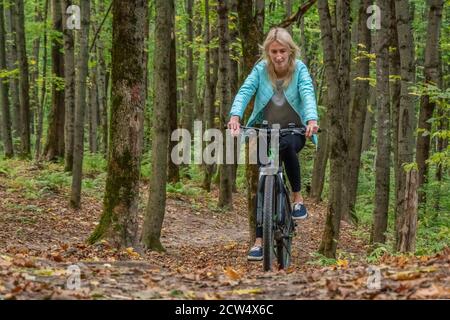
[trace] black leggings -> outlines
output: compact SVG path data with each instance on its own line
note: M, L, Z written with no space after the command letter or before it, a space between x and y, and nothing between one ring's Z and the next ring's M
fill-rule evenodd
M301 135L287 135L280 138L279 145L280 161L284 166L285 171L290 183L293 192L299 192L301 189L301 182L300 167L299 160L297 154L303 149L306 140L305 136ZM262 237L262 227L256 229L256 237L258 238ZM256 222L256 204L254 213ZM259 159L258 157L258 162L261 163ZM257 147L263 147L262 145Z

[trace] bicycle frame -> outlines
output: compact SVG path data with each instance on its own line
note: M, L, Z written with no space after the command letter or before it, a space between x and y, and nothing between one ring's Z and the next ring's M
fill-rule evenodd
M276 221L277 225L282 223L284 217L282 215L285 211L283 207L286 199L288 203L288 209L290 212L290 199L288 190L289 190L283 177L283 168L281 163L277 166L273 165L275 161L274 157L275 155L274 150L270 149L270 131L275 129L269 129L267 123L263 122L262 129L242 127L245 129L257 129L265 132L268 139L267 144L269 163L263 164L259 167L259 177L257 189L257 213L256 217L257 227L262 227L262 222L263 198L265 177L270 175L275 176L275 189L277 210L274 214L274 221ZM304 130L298 128L294 129L299 129L298 134L304 134ZM282 128L279 132L283 132Z

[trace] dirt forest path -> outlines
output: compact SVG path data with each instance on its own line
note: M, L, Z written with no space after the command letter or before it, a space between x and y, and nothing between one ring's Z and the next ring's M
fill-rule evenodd
M247 262L246 257L249 239L245 196L241 193L235 194L233 212L222 212L216 208L217 190L210 194L202 193L192 196L169 193L166 214L162 232L162 242L166 249L164 253L148 252L140 254L131 249L115 250L104 241L90 247L84 242L95 226L101 213L101 200L86 194L83 200L83 209L77 212L67 208L68 189L52 190L43 198L29 198L5 173L0 176L0 299L361 299L450 298L450 249L434 257L384 256L377 266L380 271L381 281L377 287L368 287L368 265L365 259L367 244L363 238L355 236L355 227L343 223L339 245L340 259L332 265L322 266L315 255L320 243L326 210L325 206L306 202L311 217L299 223L294 241L292 266L286 271L262 272L261 263ZM76 282L72 272L80 272L80 289L70 290ZM24 178L33 176L33 168L22 171ZM143 185L143 204L146 203L146 187Z

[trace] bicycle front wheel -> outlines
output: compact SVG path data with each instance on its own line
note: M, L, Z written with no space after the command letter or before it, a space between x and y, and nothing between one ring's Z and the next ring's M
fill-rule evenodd
M274 239L273 220L273 216L275 212L275 196L274 176L269 175L265 177L264 190L263 215L263 267L264 271L268 271L272 270L272 265L274 258Z
M291 251L292 239L294 231L294 224L292 219L288 201L285 200L284 213L282 213L283 218L283 222L280 226L280 239L277 239L277 257L280 270L281 269L286 269L289 267L291 259Z

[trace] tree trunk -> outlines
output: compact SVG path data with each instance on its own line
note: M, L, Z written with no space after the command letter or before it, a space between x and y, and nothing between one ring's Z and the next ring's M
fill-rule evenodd
M47 141L44 150L44 158L48 161L54 161L64 156L64 137L65 103L64 99L65 95L64 89L61 89L57 82L53 81L52 84L52 103L51 110L48 116L48 122ZM56 38L52 42L52 71L53 75L60 78L64 78L64 56L62 53L62 47L60 39ZM61 0L52 0L53 29L63 33Z
M6 40L7 60L8 71L11 71L17 68L17 42L15 37L16 33L16 27L14 21L14 5L11 4L10 6L4 6L5 14ZM12 127L12 136L19 139L21 130L20 110L19 91L19 82L16 76L12 76L8 78L9 82L9 91L11 94ZM16 151L18 146L13 146L16 147Z
M90 70L90 79L89 98L88 96L89 102L89 149L91 153L97 153L98 151L97 135L98 119L98 101L97 94L98 90L97 83L97 67L93 66Z
M265 12L265 0L255 0L255 22L258 29L262 31L259 34L260 37L259 42L262 43L264 39L263 40L264 34Z
M108 95L107 75L107 71L105 59L105 47L100 35L99 35L96 41L96 52L98 64L97 65L97 73L98 103L100 122L100 142L100 149L106 159L108 152L108 103L107 99ZM99 16L105 15L104 1L98 1L98 12Z
M340 96L339 98L340 106L340 118L336 129L341 132L340 138L342 138L339 155L340 160L344 165L343 171L341 177L340 186L335 188L340 188L341 215L341 219L350 222L356 222L356 217L351 214L349 204L349 196L348 192L349 188L348 172L349 168L348 157L349 116L350 96L350 72L351 56L350 9L350 0L342 0L337 2L336 8L337 32L339 36L338 49L339 56L338 73L339 80L338 80Z
M409 188L416 186L415 184L407 185L407 174L402 165L411 163L413 159L414 135L414 101L413 97L409 92L409 86L414 85L415 75L415 61L414 44L412 30L412 18L410 14L410 8L408 0L395 0L395 8L396 12L401 72L401 87L398 132L398 158L400 171L398 175L397 210L397 218L396 249L403 252L412 248L415 234L415 225L406 225L407 232L405 234L405 224L412 223L412 220L407 219L409 213L405 210L409 207L406 202L408 196L407 192L413 193L415 191Z
M214 128L215 105L216 89L218 78L218 48L211 48L210 44L212 39L217 35L217 30L216 28L210 31L209 24L209 1L205 0L205 44L207 44L207 50L205 54L205 91L204 116L205 130ZM203 188L210 193L211 187L211 182L216 166L215 164L204 166L205 174L204 173Z
M374 219L371 238L373 243L384 243L386 239L385 234L387 230L389 201L390 163L390 107L389 84L389 47L390 41L389 37L390 27L390 23L389 19L382 19L381 24L381 29L377 31L376 66L376 73L377 111L377 143L375 197ZM389 15L390 6L388 0L378 0L377 4L387 18Z
M64 50L64 68L65 88L64 92L65 96L64 98L65 106L65 130L64 134L65 142L65 151L64 155L65 163L65 171L71 172L73 167L74 145L74 123L75 101L75 70L74 31L68 28L66 23L67 19L66 11L71 2L70 0L63 0L61 4L62 5L61 10L63 14L63 28Z
M209 121L209 116L213 107L210 100L211 100L211 58L210 37L211 39L210 30L210 21L209 0L204 0L205 28L204 36L205 54L205 60L204 64L205 76L204 106L203 122L205 127L204 130L206 131L212 127L212 122ZM213 165L204 164L203 168L204 170L204 177L202 187L208 192L210 192L211 177L210 172ZM206 143L202 144L205 148Z
M309 69L311 70L311 66L309 64L306 36L305 29L305 18L303 14L300 19L300 56L302 60ZM290 28L292 28L291 25Z
M330 183L329 202L325 228L319 251L324 255L328 257L335 257L340 228L340 221L346 212L348 207L345 176L347 151L346 126L348 122L348 109L347 105L349 85L349 2L345 0L337 1L337 30L336 34L340 34L340 38L338 47L339 55L335 54L330 14L327 1L323 0L319 0L318 3L320 23L324 53L325 72L328 89L329 108L331 108L330 127L330 144L331 148L330 161ZM339 64L336 64L335 56L339 57Z
M98 84L98 65L96 42L95 42L90 53L90 57L92 64L91 68L89 70L89 80L88 101L87 105L89 106L88 114L89 122L88 121L89 127L89 149L91 153L97 153L98 151L97 131L99 120L98 91L99 91ZM91 30L93 35L95 35L97 30L97 24L94 19L91 23ZM95 16L96 12L95 3L94 1L94 6L91 6L91 15Z
M228 14L229 8L229 0L219 0L217 8L218 14L219 40L219 83L221 92L220 95L220 127L224 138L223 145L223 155L222 159L224 164L220 165L220 181L218 206L223 208L232 209L232 180L233 166L229 164L225 164L226 160L226 153L231 151L227 150L226 137L226 129L225 131L230 105L230 80L229 76L230 72L230 61L229 57L230 53L229 46Z
M24 13L24 4L23 0L17 0L16 3L14 23L16 27L17 55L20 73L19 82L20 119L21 123L21 132L20 136L21 144L20 156L24 158L29 158L31 154L30 133L30 117L29 94L29 74L26 47Z
M437 130L442 131L449 131L449 121L450 115L448 109L447 111L443 108L438 108L437 113L437 117L441 120L438 122L438 126ZM443 185L444 184L440 184L434 200L433 207L437 215L441 210L440 199L442 195ZM438 137L437 140L436 152L442 153L448 147L448 140L443 137ZM442 162L439 162L436 167L435 177L436 181L440 182L443 180L444 172L444 166ZM443 75L440 75L441 80ZM447 112L447 114L444 113Z
M90 0L80 0L81 16L81 30L79 31L80 47L79 56L77 59L77 77L76 90L75 107L74 130L74 148L73 165L72 186L70 203L71 207L78 209L81 207L80 201L81 197L82 169L84 146L84 123L86 104L87 81L89 53L89 35L90 13Z
M182 128L187 129L192 135L192 128L193 116L195 108L194 104L196 92L195 91L194 73L193 50L193 39L194 35L193 24L193 12L194 0L186 0L186 12L187 16L186 33L187 31L186 46L187 46L186 51L187 54L186 59L187 66L186 73L186 86L187 88L184 107L182 113Z
M34 62L32 65L30 72L31 98L31 111L30 119L31 125L31 133L32 135L36 133L35 120L37 116L39 108L39 88L38 84L39 72L40 50L41 38L41 32L33 39L33 50L32 59ZM35 5L35 21L37 25L43 24L43 16L40 8L40 4L38 1Z
M424 76L426 83L437 85L439 81L439 47L440 31L442 16L443 0L429 0L430 7L428 20L427 39L425 50ZM416 145L416 160L418 167L418 188L426 188L428 170L428 166L426 162L429 158L431 129L431 123L427 121L432 118L435 107L435 103L431 101L428 95L421 96L421 103L418 126L419 130ZM426 194L423 190L419 192L419 203L426 203Z
M8 95L8 85L4 79L5 78L0 78L0 90L1 118L2 134L4 149L4 154L6 158L10 158L14 156L14 153L12 139L11 126L10 109ZM2 18L0 22L0 70L7 70L6 59L6 49L5 34L6 36L5 28L3 20L4 14L4 9L3 2L4 1L0 0L0 17Z
M160 240L165 211L166 203L167 161L167 156L169 132L167 124L169 117L170 99L171 89L167 79L171 78L170 72L175 70L166 62L170 61L171 43L168 39L174 38L173 28L174 4L173 0L155 0L156 17L155 26L154 77L155 92L154 99L154 114L152 150L161 150L152 154L152 173L149 188L149 197L143 225L142 238L142 242L147 249L160 251L164 250Z
M107 178L105 191L103 212L99 224L89 240L92 243L101 239L108 239L117 247L138 247L138 210L140 167L143 139L143 127L146 91L147 60L145 46L146 27L148 23L147 10L147 0L138 0L131 3L116 0L113 4L112 90L110 141Z
M398 237L397 248L398 252L415 252L415 243L417 224L418 198L417 188L418 189L418 171L414 169L406 172L405 186L402 212L403 214L399 216L397 228Z
M44 29L43 50L44 48L43 56L42 79L43 79L41 89L41 96L39 97L39 101L37 113L37 124L35 146L35 159L39 162L41 155L41 142L43 127L44 108L46 95L46 86L47 80L46 82L47 62L47 26L46 28L48 14L49 0L45 0L44 11Z
M349 199L350 209L353 213L356 201L361 152L364 124L366 118L368 95L369 97L369 82L365 80L355 80L354 85L351 107L349 135L349 157L348 161L349 165L348 177L349 181ZM373 2L370 0L363 0L359 9L358 27L357 36L357 55L358 59L355 68L355 77L365 79L369 78L369 69L370 59L365 55L370 53L371 47L371 36L370 31L367 27L367 20L369 16L366 11L367 7Z
M198 45L197 39L202 37L202 17L199 4L202 2L198 1L194 3L194 12L193 25L194 31L193 46L193 90L194 94L193 107L193 120L200 120L203 113L203 107L202 102L200 98L201 94L198 89L198 81L199 65L200 53L198 49L194 50Z
M238 2L239 30L242 46L243 64L242 72L243 76L247 76L251 71L260 54L258 44L262 42L263 38L263 29L259 28L258 27L257 19L253 16L253 0L243 0ZM256 221L254 213L256 209L256 193L258 178L258 170L257 165L249 164L247 160L246 166L247 196L247 212L249 224L250 236L249 243L254 243ZM248 118L253 110L254 104L253 99L248 106L241 122L244 123ZM248 143L246 146L246 155L249 152ZM264 11L262 11L259 16L264 15ZM247 155L246 160L250 158Z
M322 195L323 189L325 182L326 169L330 151L329 140L329 111L327 113L321 122L321 127L322 131L317 149L313 167L312 175L310 196L314 202L319 203L322 199ZM324 105L328 105L328 100L326 95L324 98Z
M239 50L237 50L238 40L239 34L237 26L237 22L235 18L237 14L237 0L231 0L229 1L231 15L228 15L233 18L230 22L230 39L230 52L231 56L230 61L230 71L229 76L230 90L230 103L232 102L231 97L235 96L238 90L239 78L238 70L239 66L237 59L239 56ZM239 144L235 142L234 147L234 163L232 166L232 191L237 193L237 187L236 183L238 164L238 157L237 159Z
M397 195L399 176L399 172L401 171L401 167L399 167L398 152L399 115L400 107L400 92L401 88L400 83L400 54L397 31L397 24L395 10L395 2L391 1L390 5L391 27L390 45L392 49L390 52L390 62L389 70L392 81L390 84L390 90L392 114L392 139L393 163L394 171L395 203L397 203ZM394 209L394 216L397 216L397 207L395 204Z
M290 17L292 14L292 0L286 0L284 1L285 9L285 17L286 19ZM292 24L285 29L291 34L292 37ZM302 19L301 17L302 21L303 21L303 16ZM302 57L304 57L303 55Z
M169 115L169 119L170 133L174 132L177 128L178 119L177 108L177 84L176 53L176 40L175 25L175 21L171 21L171 32L175 35L171 38L170 57L170 75L169 84L170 88ZM168 156L168 171L167 175L168 182L173 183L177 183L180 179L179 168L171 159L171 152L178 142L174 141L171 141L169 133ZM176 16L174 11L172 19Z
M362 141L361 152L369 151L372 146L373 141L372 140L372 134L373 128L375 124L375 120L376 110L375 111L376 103L376 91L374 87L369 87L369 102L367 106L366 114L364 124Z

